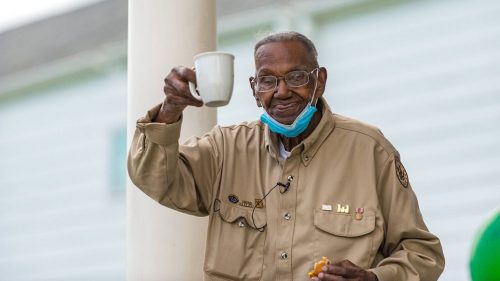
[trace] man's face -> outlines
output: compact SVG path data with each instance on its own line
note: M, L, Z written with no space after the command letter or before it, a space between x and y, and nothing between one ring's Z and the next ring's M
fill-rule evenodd
M301 42L295 41L283 41L264 44L258 48L255 54L256 77L272 75L273 76L282 77L291 71L302 70L309 72L316 68L312 55L308 54L306 49ZM313 94L316 81L316 70L309 77L309 81L306 85L299 87L288 87L284 80L279 78L277 87L273 90L264 92L256 92L255 84L251 84L254 91L254 96L257 102L258 106L264 106L268 113L277 121L284 124L292 124L293 122L311 99ZM320 98L324 90L324 80L319 78L315 97ZM320 73L324 70L320 68Z

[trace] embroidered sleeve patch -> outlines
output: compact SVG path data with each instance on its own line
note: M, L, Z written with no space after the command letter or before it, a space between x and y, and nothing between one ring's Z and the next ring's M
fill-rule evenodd
M407 188L409 184L409 180L408 175L402 163L401 162L399 157L395 157L395 162L396 174L398 179L404 188Z

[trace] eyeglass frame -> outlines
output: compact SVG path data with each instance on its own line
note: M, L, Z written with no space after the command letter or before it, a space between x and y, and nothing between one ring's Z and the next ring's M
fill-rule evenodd
M284 80L287 87L294 88L298 88L308 84L310 80L309 81L309 77L314 71L318 70L319 73L319 67L318 67L308 72L308 71L304 70L294 70L289 72L282 76L268 75L259 76L255 77L250 77L250 82L253 86L253 87L257 88L257 78L268 77L274 77L276 80L275 85L272 89L260 91L256 91L259 92L267 92L275 90L278 86L279 84L278 80ZM289 85L287 79L286 81L286 76L291 73L293 73L294 72L303 72L307 73L307 80L308 81L303 84L297 86L293 86Z

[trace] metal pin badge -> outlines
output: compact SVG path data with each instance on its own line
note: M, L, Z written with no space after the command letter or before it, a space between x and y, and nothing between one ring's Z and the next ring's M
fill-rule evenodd
M348 214L349 212L349 205L342 206L341 204L337 204L337 213L343 213Z
M231 203L235 204L239 202L239 198L235 195L234 194L230 194L229 196L228 194L228 201Z
M356 208L355 213L355 219L357 220L361 220L363 218L364 208Z
M333 210L332 205L327 204L323 204L322 206L322 210L325 211L331 211Z

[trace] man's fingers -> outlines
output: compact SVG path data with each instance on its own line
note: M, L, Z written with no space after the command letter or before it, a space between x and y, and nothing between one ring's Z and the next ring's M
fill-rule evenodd
M177 74L180 79L174 80L172 81L179 93L185 94L192 103L188 104L191 105L198 106L202 106L204 103L197 99L192 95L197 95L197 93L191 93L188 82L190 82L196 85L196 74L194 68L189 68L180 66L173 69L173 71Z
M188 84L190 82L196 83L196 76L194 70L181 66L179 66L172 69L164 79L164 83L163 91L165 95L165 98L160 111L154 121L167 123L169 124L177 121L181 115L184 109L188 106L193 106L202 107L203 102L195 98L191 93Z
M328 265L327 268L326 272L337 275L345 277L350 277L349 270L349 269L342 266L336 265Z
M178 79L166 79L165 82L164 91L168 101L167 102L171 104L182 105L188 106L186 105L198 106L198 107L203 105L203 103L195 98L191 94L187 83L182 81Z
M333 264L325 265L323 269L324 278L321 278L318 274L319 279L325 281L335 280L333 281L341 280L347 280L345 281L355 280L359 281L364 280L377 280L372 278L372 274L348 260L344 260Z
M347 281L349 280L341 276L330 274L323 272L322 272L318 274L318 279L322 281Z
M329 264L325 266L325 272L331 274L340 276L348 278L354 277L358 277L361 270L362 271L364 270L348 260L343 260L341 261L333 264Z
M179 66L174 68L173 68L171 72L175 73L181 80L187 82L191 82L196 83L196 75L194 70L183 66Z
M190 100L189 106L190 105L202 106L202 102L195 98L191 92L189 87L187 83L183 81L177 80L171 80L173 81L169 81L169 85L174 88L177 94L178 95Z

